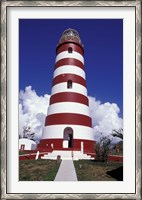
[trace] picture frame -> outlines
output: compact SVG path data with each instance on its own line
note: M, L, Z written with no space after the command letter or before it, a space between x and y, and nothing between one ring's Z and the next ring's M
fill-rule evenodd
M2 117L1 124L1 199L135 199L139 200L142 198L141 193L141 160L141 107L141 1L79 1L12 1L1 1L1 56L2 60L1 65L1 119ZM8 8L13 7L60 7L118 7L134 7L136 15L135 28L135 74L136 72L135 81L135 127L135 143L136 141L135 150L136 159L135 166L135 193L120 193L116 194L112 193L65 193L58 194L52 193L39 194L33 193L8 193L7 190L8 183L7 178L11 174L7 173L7 159L10 159L8 155L8 151L7 149L10 141L8 133L9 133L8 121L10 121L10 117L12 117L8 115L8 110L10 109L8 105L9 90L9 86L7 83L9 75L9 70L7 67L8 61L7 50L9 47L7 44L7 18Z

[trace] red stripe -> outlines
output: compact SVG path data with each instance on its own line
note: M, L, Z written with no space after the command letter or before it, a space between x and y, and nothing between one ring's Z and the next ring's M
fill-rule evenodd
M61 92L63 93L58 93L51 96L50 99L50 105L55 103L62 102L74 102L84 104L88 106L89 105L88 100L89 99L85 96L81 94L72 92Z
M67 82L69 80L73 80L71 81L82 85L85 87L86 87L86 80L80 76L73 74L63 74L61 75L56 76L53 80L52 85L53 86L56 84L64 82Z
M83 54L84 54L82 49L79 45L71 43L64 43L66 44L61 44L63 45L59 46L59 49L58 47L56 54L57 52L57 55L62 52L64 51L68 51L68 48L71 47L73 51L75 51L79 53L83 56Z
M55 67L55 69L64 65L73 65L78 67L84 70L84 66L82 62L74 58L66 58L62 59L56 62Z
M91 118L85 115L70 113L58 113L60 114L55 114L49 115L46 117L45 126L54 125L61 124L65 124L80 125L85 126L92 127L92 122Z
M82 48L83 52L84 52L83 44L79 42L79 39L75 38L73 40L69 39L65 38L67 39L63 39L62 37L62 41L59 41L61 42L57 45L56 52L58 48L64 44L68 44L67 43L71 44L75 44Z
M49 139L44 139L40 140L40 145L39 143L38 148L42 150L43 151L47 151L51 152L52 150L63 150L67 151L68 150L72 150L76 151L79 150L80 152L81 148L81 142L85 143L84 144L84 153L89 153L94 155L94 147L95 141L91 140L79 139L74 139L73 137L73 147L71 148L63 148L63 142L64 140L60 138L53 139L53 138L51 139L47 138ZM52 148L53 145L53 149Z

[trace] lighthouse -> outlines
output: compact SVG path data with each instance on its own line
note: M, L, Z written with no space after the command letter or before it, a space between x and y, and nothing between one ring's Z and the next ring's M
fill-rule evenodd
M54 70L52 85L51 95L48 109L44 127L41 140L39 146L46 150L47 149L52 153L57 151L60 152L81 152L83 156L88 153L92 153L94 150L94 135L92 127L92 120L90 116L89 109L89 103L87 95L86 78L85 70L84 65L84 48L80 38L79 34L76 30L72 29L68 29L63 32L59 41L56 48L56 56Z

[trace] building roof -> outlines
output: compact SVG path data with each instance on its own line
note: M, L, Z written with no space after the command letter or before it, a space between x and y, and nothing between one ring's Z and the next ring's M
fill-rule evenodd
M32 140L30 140L26 138L21 138L20 140L19 138L19 143L26 143L24 144L28 143L35 144L36 146L36 142Z

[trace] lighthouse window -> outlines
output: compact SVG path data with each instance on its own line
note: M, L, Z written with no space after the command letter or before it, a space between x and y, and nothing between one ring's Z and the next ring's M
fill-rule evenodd
M72 51L73 51L71 47L68 48L68 53L72 53Z
M72 88L72 80L68 80L67 83L67 87L68 89Z

